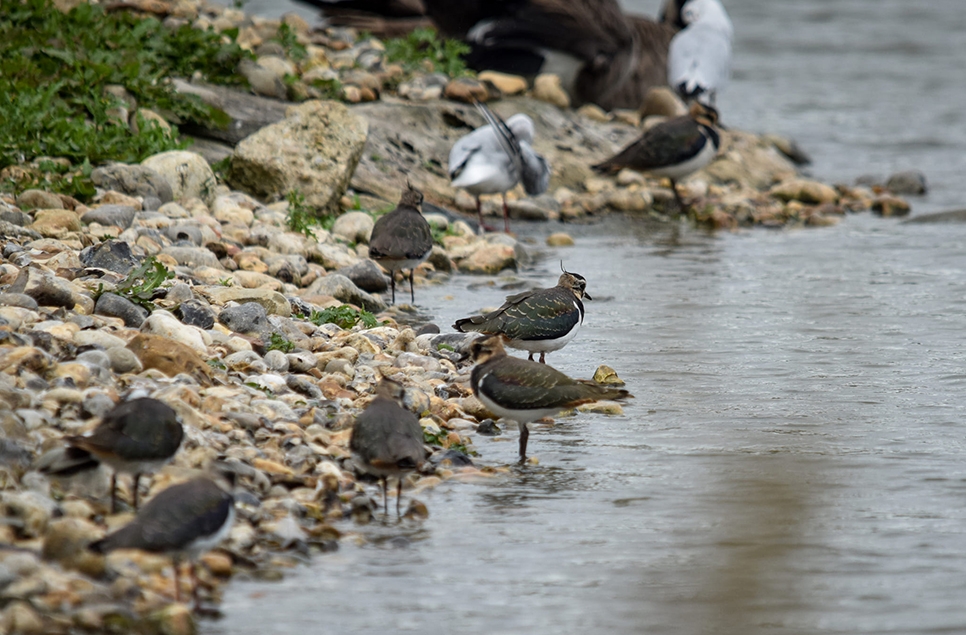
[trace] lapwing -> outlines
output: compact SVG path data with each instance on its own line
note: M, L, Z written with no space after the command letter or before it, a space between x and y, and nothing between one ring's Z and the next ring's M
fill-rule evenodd
M181 562L187 559L192 583L192 597L196 611L200 608L195 562L199 556L220 544L229 535L235 516L233 489L235 476L233 472L226 471L210 476L202 476L168 488L159 493L142 508L132 522L90 545L91 551L104 554L117 549L137 549L150 552L167 554L172 557L174 568L175 600L181 602L178 570Z
M621 399L631 397L628 391L572 379L548 365L509 356L504 349L503 336L495 335L477 339L471 346L471 355L476 364L471 373L471 386L476 397L494 414L518 422L520 429L519 454L521 463L526 460L526 450L529 433L527 423L582 404L604 399Z
M532 290L507 297L503 305L491 313L458 320L452 327L461 332L477 332L489 335L505 335L508 347L528 351L531 362L535 353L540 353L539 363L545 363L546 353L561 349L574 338L584 319L583 299L593 300L586 292L586 279L578 274L564 271L555 287Z
M68 446L62 455L40 468L42 472L60 476L69 476L84 470L93 468L102 463L113 469L111 483L111 513L117 513L117 473L133 474L133 508L138 509L139 481L141 474L156 472L176 454L184 436L184 431L175 411L165 403L149 397L143 397L121 403L106 413L101 422L90 435L65 437Z
M434 243L431 228L421 212L423 194L418 190L410 186L403 194L397 207L377 220L371 234L369 246L369 257L381 265L390 272L393 305L395 302L395 271L409 269L409 279L411 287L411 302L415 302L413 284L414 270L419 264L427 260L431 253Z
M687 209L677 190L677 181L709 164L715 158L720 146L720 135L716 128L718 112L712 107L697 101L691 103L689 114L670 119L654 126L645 131L642 136L611 158L592 167L598 172L615 174L625 167L670 179L677 202L682 210Z
M356 466L362 472L376 476L381 481L384 498L384 509L388 514L387 491L387 481L390 476L397 477L397 516L400 512L401 498L404 474L415 470L425 461L427 454L424 444L422 429L416 416L402 405L404 390L402 385L388 378L383 378L376 388L376 396L356 419L351 433L349 446Z
M686 101L697 99L714 106L717 92L725 87L730 77L733 31L733 26L727 13L719 0L686 0L680 10L680 22L684 27L673 37L668 50L668 83Z
M480 196L484 194L501 193L503 200L504 230L509 234L509 219L506 192L522 182L528 195L535 196L544 193L549 186L550 168L546 160L533 150L534 123L526 114L515 114L505 121L493 112L483 103L477 101L476 106L488 123L456 141L451 150L448 161L448 172L454 187L465 188L475 196L478 216L481 227L485 227L482 217Z

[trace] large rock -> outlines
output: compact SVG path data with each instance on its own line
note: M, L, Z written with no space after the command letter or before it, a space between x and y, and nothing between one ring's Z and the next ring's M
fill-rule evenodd
M291 316L291 304L280 292L265 288L257 288L249 289L236 287L209 286L196 288L199 293L215 305L223 305L231 301L241 304L248 302L256 302L265 308L267 313L286 317Z
M88 267L103 269L124 275L140 264L140 260L132 252L130 244L120 240L108 240L94 247L84 249L80 254L80 259L83 264Z
M820 205L826 203L835 203L838 199L838 194L833 188L820 182L801 179L795 179L775 185L770 191L771 195L783 201L797 200L803 203Z
M131 196L154 197L165 203L174 200L173 188L166 178L150 167L142 165L113 164L97 168L91 172L91 181L101 189L118 191Z
M166 311L158 310L151 314L142 324L140 328L141 332L162 336L188 346L201 355L207 355L207 347L199 329L182 323L175 317Z
M309 296L315 295L330 296L344 303L353 304L369 311L376 312L384 310L388 306L381 299L362 290L358 287L347 277L339 274L330 274L314 281L306 290L304 295Z
M207 161L199 154L187 151L173 150L154 155L142 161L141 165L154 171L161 175L171 187L174 200L181 200L191 198L199 198L209 204L217 184L215 176Z
M760 190L768 188L775 184L795 177L797 169L794 163L782 153L766 138L738 130L721 131L722 146L718 156L710 165L694 174L692 178L699 179L709 177L712 182L721 183L734 183Z
M885 187L894 194L917 195L924 195L927 191L927 186L925 174L917 170L910 170L893 174L888 179Z
M382 270L373 260L368 259L364 259L352 265L338 269L335 273L347 277L362 290L372 293L380 293L386 291L389 287L389 279Z
M206 385L210 384L211 378L211 371L202 357L189 346L162 336L144 333L140 333L129 342L127 346L138 358L145 369L155 369L173 378L180 373L187 373L200 383Z
M335 220L331 231L334 235L342 237L352 242L368 244L375 222L369 214L359 211L351 211L345 213Z
M21 270L18 276L6 291L10 293L20 293L32 297L40 306L56 306L71 309L76 305L73 289L67 281L41 269L31 266Z
M69 232L75 232L81 230L81 222L79 216L73 211L62 209L44 209L36 212L34 221L30 226L30 228L46 237L60 237Z
M129 205L113 204L107 204L91 210L87 212L81 217L81 221L85 224L97 223L103 226L116 226L126 230L132 223L137 212L135 208Z
M227 308L218 314L219 321L233 331L239 333L257 335L261 336L270 331L270 326L266 309L257 302L251 301L240 305Z
M330 213L338 212L339 202L360 159L368 132L367 120L351 112L342 103L327 101L311 101L288 109L286 120L266 127L239 143L233 156L228 178L231 185L265 200L280 200L290 191L299 190L310 207Z
M96 314L119 318L123 320L126 326L133 328L140 328L148 315L148 311L129 300L123 297L113 293L104 293L96 300L95 311Z

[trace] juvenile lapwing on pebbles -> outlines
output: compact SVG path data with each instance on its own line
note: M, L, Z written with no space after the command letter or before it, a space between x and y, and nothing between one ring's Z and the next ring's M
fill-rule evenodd
M387 491L387 479L391 476L397 477L397 516L401 508L401 497L404 475L415 470L425 461L427 454L424 444L422 429L416 416L402 405L404 394L403 386L388 378L383 378L376 389L376 396L356 419L351 434L349 446L358 470L381 479L384 498L384 509L388 514Z
M486 124L458 140L451 150L448 161L448 171L454 187L464 188L475 196L480 227L487 228L483 222L480 195L485 194L501 193L503 201L504 229L509 234L509 214L505 193L522 182L527 195L536 196L546 191L549 185L550 167L544 158L533 150L534 123L526 114L515 114L505 121L493 112L484 104L477 102L477 107L486 120Z
M396 208L376 221L371 234L369 248L369 256L390 272L392 295L392 303L395 304L395 271L408 269L411 288L411 300L414 304L414 292L413 285L414 269L421 263L427 260L432 251L433 243L431 228L421 212L423 194L418 190L410 186L403 194Z
M509 356L504 349L503 336L488 336L477 340L471 346L471 355L476 364L471 373L471 386L476 397L494 414L518 422L520 429L519 454L521 463L526 460L526 450L529 433L527 423L582 404L605 399L621 399L631 397L628 391L572 379L548 365Z
M578 274L564 271L555 287L528 291L507 297L503 305L491 313L458 320L453 326L457 331L506 336L508 347L528 351L531 362L535 353L540 353L539 363L545 363L546 353L561 349L574 338L584 319L583 299L593 300L586 292L586 279Z
M714 159L720 146L720 135L716 128L718 113L713 107L694 101L688 114L665 121L646 130L642 136L611 158L593 167L598 172L615 174L625 167L657 176L669 178L677 201L682 210L688 209L677 190L677 181L706 166Z
M176 602L181 600L178 570L183 559L189 561L189 572L192 582L192 597L196 611L200 608L195 562L199 556L220 544L229 535L235 516L233 489L235 476L233 472L224 471L211 476L202 476L168 488L159 493L142 508L132 522L88 546L93 552L105 554L116 549L134 549L170 555L173 559Z
M724 88L730 78L733 26L727 13L719 0L686 0L680 8L680 22L683 27L672 39L668 51L668 84L675 89L682 98L689 101L697 99L714 106L717 92Z
M42 472L59 476L68 476L97 466L102 463L113 469L111 484L111 513L117 513L117 474L121 472L133 475L133 508L138 509L139 478L142 474L156 472L174 456L181 444L184 432L176 413L171 407L157 399L143 397L121 403L105 414L101 422L90 435L65 437L68 446L62 455L58 457L49 465L41 467Z

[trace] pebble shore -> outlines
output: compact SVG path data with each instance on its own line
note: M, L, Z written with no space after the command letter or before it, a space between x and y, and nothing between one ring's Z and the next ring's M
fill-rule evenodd
M242 500L228 541L202 559L203 596L216 606L224 584L239 571L271 579L313 554L328 552L380 513L376 485L358 480L348 462L351 425L384 375L406 385L406 407L417 414L434 454L423 472L407 477L405 523L419 523L429 512L418 494L448 479L482 479L505 469L473 455L473 437L494 430L490 415L469 389L468 343L475 337L428 326L412 306L387 307L388 278L366 255L375 211L395 204L396 184L381 193L359 181L393 183L412 176L431 202L467 211L475 202L450 188L436 164L388 174L372 146L388 137L365 119L365 101L403 110L403 103L445 110L476 98L497 101L510 96L537 112L557 112L563 125L546 114L536 136L555 171L550 194L532 201L511 196L515 218L580 222L609 211L661 217L674 198L666 183L628 171L608 180L586 168L677 106L666 106L661 114L572 110L554 78L535 82L493 74L452 79L428 67L416 73L384 61L385 44L342 28L315 32L300 17L283 18L307 51L303 60L290 60L272 38L281 23L191 0L136 0L125 4L175 25L239 30L238 41L258 54L258 61L244 70L256 94L308 102L290 109L278 129L257 132L223 183L200 151L167 151L135 165L102 165L91 176L99 191L90 204L40 189L0 196L0 552L0 633L139 632L177 635L195 632L195 616L174 598L169 558L131 551L96 556L85 545L132 519L132 512L109 515L109 471L71 479L49 479L33 469L41 457L60 446L65 435L84 434L127 393L140 390L172 406L185 424L186 439L172 463L150 479L148 497L222 459L233 465L258 504ZM784 139L728 130L720 159L682 184L695 205L694 220L724 229L753 225L831 225L846 213L871 210L886 216L908 214L909 203L897 194L918 194L915 175L888 184L833 186L801 178L792 160L794 145ZM338 176L305 188L307 203L342 213L329 230L291 231L284 189L298 171L298 160L266 176L276 140L320 112L345 123L331 133L349 141L328 173ZM454 276L497 273L529 263L531 249L508 234L477 235L475 224L452 213L427 212L440 237L430 259L416 270L416 287L448 283ZM326 323L317 316L346 305L375 314L376 326ZM566 146L567 124L598 136L599 146ZM161 281L137 297L132 284L154 275ZM558 231L546 240L551 247L574 243L570 234ZM603 414L620 414L620 405L604 402L590 406ZM5 180L36 167L28 164L3 170ZM131 500L129 479L119 479L121 498ZM340 87L336 96L320 88L335 79ZM495 198L486 200L486 212L499 213ZM450 144L446 130L433 142Z

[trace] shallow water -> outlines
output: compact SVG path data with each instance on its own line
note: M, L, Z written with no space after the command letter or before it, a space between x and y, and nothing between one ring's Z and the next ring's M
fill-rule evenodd
M572 344L549 359L570 375L589 377L600 362L614 366L635 395L620 418L589 415L558 419L554 426L531 426L530 450L541 462L479 483L451 482L417 495L431 510L423 524L360 527L370 544L344 540L338 552L317 557L278 583L232 582L223 605L227 618L203 625L209 635L309 632L538 633L914 633L966 633L966 438L963 434L966 308L966 225L906 225L864 214L831 228L711 234L682 225L612 219L587 227L563 226L579 239L576 247L551 250L520 276L546 286L556 280L559 259L588 279L587 323ZM726 3L737 28L735 79L720 101L730 125L792 135L814 156L813 174L832 181L914 167L924 170L934 189L927 198L913 200L917 214L960 204L966 151L962 81L950 81L954 61L966 59L966 21L955 0L915 3L884 0L743 1ZM443 327L481 307L498 305L508 292L496 286L470 290L479 278L455 277L447 285L417 288L417 300ZM476 440L483 463L508 464L515 459L517 432L509 429L500 438ZM538 242L558 225L515 226Z
M834 228L781 232L755 231L713 236L678 224L649 226L614 219L582 230L578 247L551 251L526 277L550 284L559 258L588 279L592 296L585 330L550 361L571 375L590 376L602 361L615 367L636 396L620 418L582 414L533 431L529 447L541 463L482 483L450 483L421 494L432 515L422 526L361 528L380 543L357 547L349 541L278 583L234 582L223 605L228 617L206 629L213 633L281 633L326 625L336 632L522 633L527 632L705 633L812 632L924 633L965 630L966 546L963 411L966 262L962 259L966 231L885 221L864 214ZM469 291L473 279L459 278L444 287L418 288L418 298L445 326L474 308L497 304L506 292L498 288ZM515 459L516 430L492 440L481 438L477 447L486 463L507 464ZM411 537L408 547L382 541L387 533ZM547 226L523 228L539 235Z

